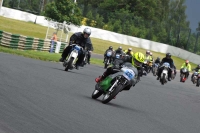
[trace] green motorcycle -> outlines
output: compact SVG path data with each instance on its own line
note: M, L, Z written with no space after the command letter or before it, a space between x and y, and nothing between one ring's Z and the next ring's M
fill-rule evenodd
M137 78L138 72L136 68L132 67L132 65L128 63L125 64L127 65L125 65L114 74L110 75L104 79L104 80L100 82L95 85L95 89L92 94L92 98L95 99L96 99L102 95L103 95L102 102L103 103L105 104L111 101L117 94L123 90L129 90L131 86L134 86L137 82Z

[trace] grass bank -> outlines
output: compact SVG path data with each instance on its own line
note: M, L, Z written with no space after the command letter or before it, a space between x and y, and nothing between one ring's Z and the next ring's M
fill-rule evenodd
M22 50L19 50L7 48L0 46L0 52L8 53L16 55L18 55L30 58L37 59L45 61L49 61L58 62L58 61L61 56L61 54L54 53L50 53L41 51L25 50L26 51ZM100 59L91 58L91 64L94 64L103 66L102 60Z

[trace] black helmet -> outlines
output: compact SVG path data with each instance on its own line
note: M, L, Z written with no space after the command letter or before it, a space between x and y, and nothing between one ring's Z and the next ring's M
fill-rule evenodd
M111 46L109 46L109 49L112 50L114 48Z
M199 64L197 66L200 70L200 64Z
M157 57L157 60L160 61L160 59L161 58Z
M172 54L168 53L167 52L166 57L171 57L171 55Z

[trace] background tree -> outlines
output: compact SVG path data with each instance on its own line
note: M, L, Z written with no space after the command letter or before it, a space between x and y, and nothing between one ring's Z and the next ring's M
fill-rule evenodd
M81 25L82 16L81 13L80 9L76 6L78 5L76 4L70 0L56 0L47 4L44 11L44 15L45 15L47 19L52 20L59 22L61 22L61 23L65 21L69 24L72 23L75 25Z

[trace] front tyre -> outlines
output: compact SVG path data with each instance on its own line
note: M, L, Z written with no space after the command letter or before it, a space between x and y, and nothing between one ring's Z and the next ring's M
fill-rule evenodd
M72 56L67 64L66 68L65 66L65 71L69 71L67 70L69 69L73 66L72 65L74 58Z
M184 82L184 74L181 74L180 82Z
M98 82L95 86L95 89L92 94L92 98L95 99L96 99L102 95L103 93L104 92L100 91Z
M123 86L121 84L119 85L111 92L107 92L104 96L102 100L102 103L106 104L112 100L123 88L122 89Z
M200 78L198 78L196 85L198 88L200 84Z
M156 76L157 70L157 68L153 68L153 75Z
M165 79L166 75L167 74L163 74L162 78L159 80L161 80L161 84L164 85L166 81L166 77Z

